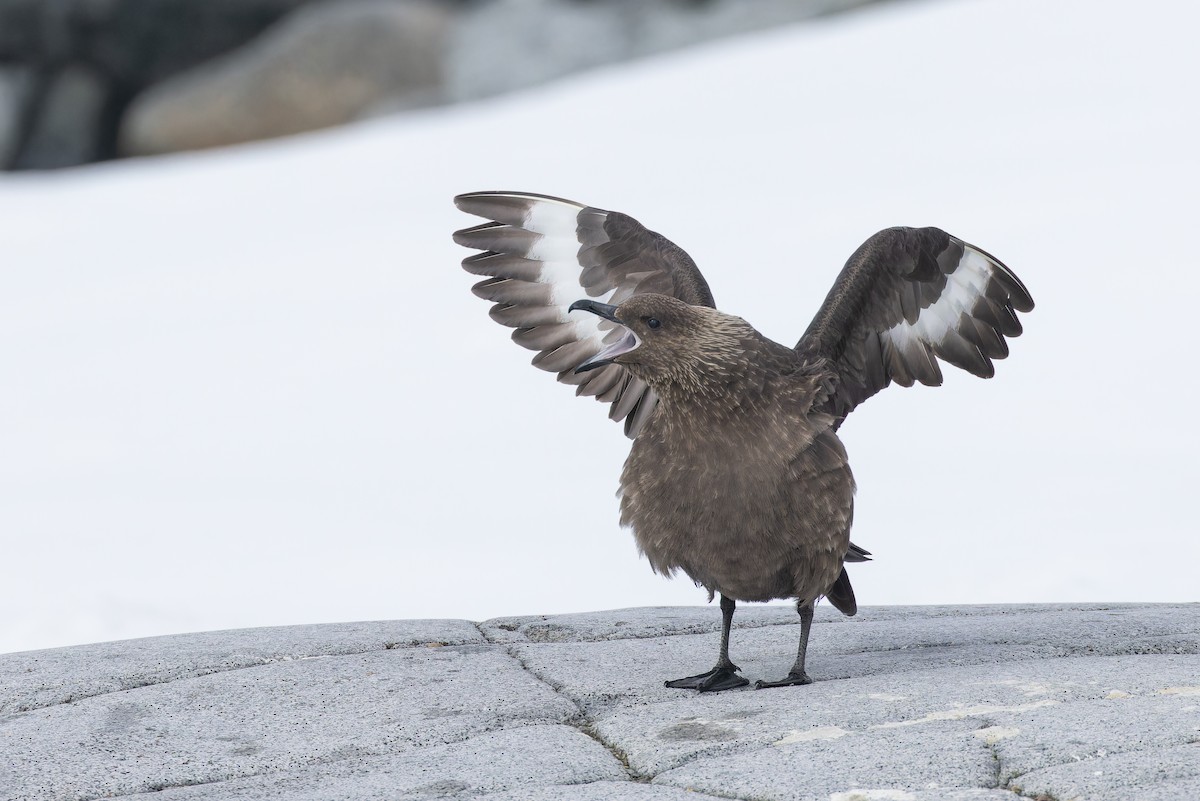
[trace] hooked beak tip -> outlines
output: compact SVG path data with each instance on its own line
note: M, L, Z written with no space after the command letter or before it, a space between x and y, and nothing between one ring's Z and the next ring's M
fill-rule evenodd
M572 311L581 310L586 311L613 322L620 323L616 316L616 306L588 299L583 299L574 302L568 307L568 311Z

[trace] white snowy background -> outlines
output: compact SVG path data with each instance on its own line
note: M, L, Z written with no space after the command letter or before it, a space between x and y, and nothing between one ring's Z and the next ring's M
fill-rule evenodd
M842 429L859 483L854 539L877 557L851 571L861 605L1196 600L1200 593L1196 338L1200 261L1197 255L1200 5L1169 0L1139 3L1081 0L902 2L588 74L514 96L245 148L0 179L0 652L188 630L367 619L495 616L703 602L691 582L654 577L617 521L616 481L629 444L598 403L573 397L488 319L449 233L478 221L454 210L452 195L476 189L546 192L629 213L684 246L702 266L720 305L788 344L801 334L847 256L873 231L893 224L937 225L994 253L1022 276L1038 304L992 382L949 372L944 388L888 389L857 410Z

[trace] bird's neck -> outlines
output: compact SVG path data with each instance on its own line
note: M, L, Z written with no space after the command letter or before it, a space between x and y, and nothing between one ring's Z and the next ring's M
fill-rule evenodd
M751 361L743 354L737 358L721 361L707 361L652 384L668 416L680 415L707 425L719 425L734 417L744 418L756 410L769 404L778 392L779 374Z
M821 363L812 361L783 346L741 350L734 359L711 360L675 375L649 382L659 397L659 410L654 417L662 416L666 425L680 429L702 428L715 432L728 427L736 421L736 428L744 432L748 427L773 428L786 421L785 426L792 426L808 416L814 404L829 392L829 376Z

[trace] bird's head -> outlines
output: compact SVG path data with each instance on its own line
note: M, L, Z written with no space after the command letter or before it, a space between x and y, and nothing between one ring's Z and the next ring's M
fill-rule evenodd
M577 301L570 306L570 311L587 311L617 324L618 338L574 371L584 372L613 363L621 365L662 393L674 384L693 389L709 376L727 372L745 359L744 342L757 333L743 320L708 307L691 305L666 295L645 293L636 294L617 306L586 300Z

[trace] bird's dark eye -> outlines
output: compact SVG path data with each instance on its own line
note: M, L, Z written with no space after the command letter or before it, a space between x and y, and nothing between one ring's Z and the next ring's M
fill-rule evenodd
M651 329L657 329L661 326L661 322L655 318L651 317L646 320L647 326Z

